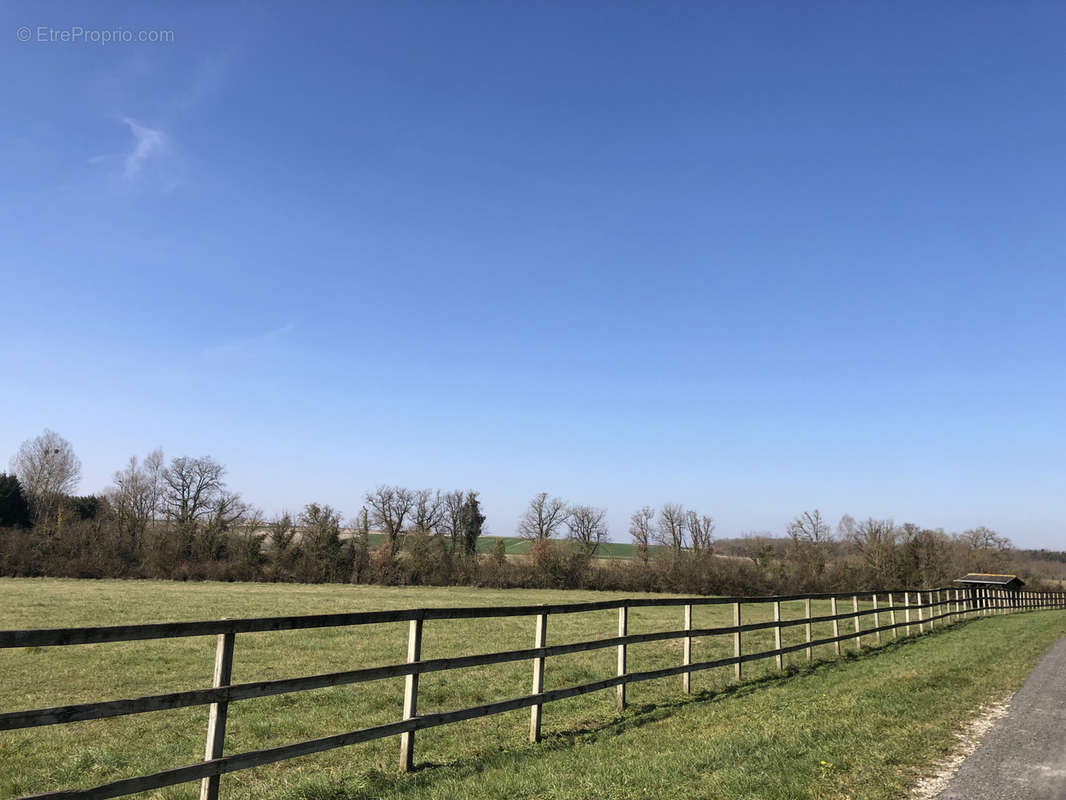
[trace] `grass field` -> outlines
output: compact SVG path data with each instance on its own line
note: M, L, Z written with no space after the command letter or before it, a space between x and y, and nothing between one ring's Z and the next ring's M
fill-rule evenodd
M379 797L533 797L897 798L922 767L952 744L951 730L984 700L1016 687L1042 651L1066 630L1066 614L1043 613L982 619L867 655L805 670L802 651L788 658L801 674L782 677L769 661L746 665L746 677L761 682L731 687L732 668L696 673L692 698L680 694L680 677L632 685L629 711L617 715L610 691L546 705L542 745L527 745L528 709L419 732L415 760L424 768L405 776L397 774L398 739L387 739L225 776L222 797L332 800ZM280 615L443 605L493 605L609 599L609 593L375 587L0 579L0 629ZM208 710L202 707L0 734L0 797L82 787L200 760ZM210 636L187 639L0 651L0 711L199 688L210 684L214 645ZM396 720L402 715L402 680L378 682L232 703L225 749L230 753L283 744ZM234 682L306 675L404 661L406 646L405 623L348 628L238 635L234 661ZM529 693L530 664L521 662L423 676L419 696L420 712L452 709ZM531 646L533 618L518 618L426 623L423 645L424 659ZM549 658L545 682L548 690L614 674L614 649ZM551 617L549 644L614 635L617 614L612 611ZM637 671L681 663L679 640L631 646L628 667ZM680 608L632 609L630 633L680 628ZM696 607L694 626L731 625L729 606ZM696 641L694 660L731 655L730 637ZM773 633L768 631L747 636L744 652L771 649ZM154 798L195 798L198 788L191 784L154 792ZM768 607L747 609L745 622L768 618ZM802 640L802 626L786 629L785 644ZM801 603L785 604L784 617L801 616ZM816 626L815 637L832 635L829 624Z

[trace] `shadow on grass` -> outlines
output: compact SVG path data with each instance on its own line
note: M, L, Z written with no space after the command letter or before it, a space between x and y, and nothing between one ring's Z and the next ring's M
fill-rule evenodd
M656 703L633 704L607 721L582 725L545 734L541 742L524 747L471 755L444 762L421 762L407 775L376 769L364 776L365 785L356 790L346 787L317 784L313 793L298 790L298 797L316 800L376 800L383 792L399 790L401 794L417 793L443 777L463 779L500 766L534 762L561 750L615 736L671 717L680 709L696 705L707 705L748 696L768 687L779 685L908 648L926 639L929 633L940 634L964 629L981 618L957 621L946 628L937 628L923 635L906 636L877 645L868 645L861 650L847 650L838 657L816 659L808 664L789 664L783 670L728 685L723 689L697 691L689 695Z

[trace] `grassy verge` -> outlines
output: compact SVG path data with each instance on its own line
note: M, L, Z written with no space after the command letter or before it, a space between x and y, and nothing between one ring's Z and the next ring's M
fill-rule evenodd
M619 716L607 691L546 706L544 744L527 746L528 712L515 712L419 733L417 759L424 768L409 777L395 774L398 740L389 739L225 776L224 797L332 800L378 797L533 797L897 798L922 767L951 747L953 729L983 701L1016 687L1048 644L1066 632L1066 615L1048 612L980 620L874 651L867 636L863 655L808 670L798 652L789 664L798 674L782 677L765 662L749 665L754 683L731 686L729 669L697 673L693 698L680 695L680 678L634 685L629 692L633 708ZM561 592L102 581L0 580L0 628L17 628L301 613L437 605L566 602L611 595ZM83 786L196 761L202 756L206 709L198 708L0 734L0 797ZM0 711L201 687L209 682L214 644L207 638L0 652ZM349 730L399 718L403 682L389 681L246 701L232 705L226 751L231 753ZM238 636L233 676L237 682L301 675L403 661L406 640L404 624L346 629L255 634ZM528 662L424 676L419 699L422 712L460 707L528 693ZM533 619L513 619L426 623L424 658L530 646ZM548 689L612 675L614 651L606 650L550 659L545 680ZM550 644L612 635L614 612L553 617L549 625ZM631 647L630 669L639 670L680 663L680 641ZM680 609L639 609L630 615L631 632L678 628ZM695 660L730 654L731 640L723 637L697 642ZM696 609L696 627L730 624L728 607ZM157 791L158 798L196 797L195 785ZM746 641L745 652L771 648L772 631ZM764 620L770 609L751 608L744 621ZM786 630L785 644L803 637L799 627ZM785 618L801 615L799 605L785 608Z

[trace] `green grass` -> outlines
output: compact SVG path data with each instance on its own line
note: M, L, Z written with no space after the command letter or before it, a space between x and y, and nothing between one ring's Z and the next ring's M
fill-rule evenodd
M397 775L397 737L224 776L223 797L332 800L380 797L524 797L898 798L920 769L952 745L951 731L983 701L1016 687L1043 650L1066 631L1066 614L1046 612L980 620L868 654L806 669L802 651L788 657L795 676L775 672L771 660L745 666L749 684L731 685L732 668L696 673L690 699L680 693L680 677L630 686L630 711L617 715L611 690L546 705L543 744L527 745L528 710L419 732L415 759L423 768L411 775ZM283 585L51 580L0 580L0 629L312 613L439 605L480 605L566 602L617 597L608 593ZM0 734L0 797L97 784L202 759L207 710L201 707ZM0 710L14 710L202 687L210 682L214 643L209 636L176 640L0 651ZM393 721L401 717L402 680L392 680L232 703L225 752L235 753ZM404 661L406 643L405 623L354 628L239 635L235 649L234 682L304 675ZM530 664L522 662L422 676L419 711L447 710L529 693ZM426 623L422 657L430 658L531 646L533 618L520 618ZM548 689L613 675L614 649L550 658L545 677ZM617 617L613 611L551 617L548 632L551 644L613 635ZM630 647L629 668L638 671L681 663L681 642L674 640ZM680 627L680 607L631 610L632 633ZM731 655L731 637L696 641L695 661ZM695 608L696 627L732 624L730 606ZM746 637L745 652L772 648L772 630ZM196 797L197 786L189 784L152 793L161 798ZM768 618L768 607L746 609L745 622ZM785 603L784 618L802 616L802 603ZM803 628L786 629L785 644L802 640ZM815 638L831 635L830 624L816 625ZM818 658L832 655L832 646L817 649ZM815 604L815 614L828 613L828 604Z

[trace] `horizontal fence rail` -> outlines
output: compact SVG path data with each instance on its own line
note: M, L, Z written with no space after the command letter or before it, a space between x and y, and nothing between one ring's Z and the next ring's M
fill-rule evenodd
M26 797L21 800L98 799L116 797L200 779L202 800L217 800L222 774L387 737L401 735L400 769L412 769L415 731L531 707L530 740L540 741L543 704L598 691L616 689L618 708L625 708L627 684L682 675L684 692L690 692L693 672L733 666L735 679L742 680L744 663L773 658L777 669L782 669L784 655L804 651L811 662L814 647L833 645L839 655L841 643L851 640L861 649L864 635L882 643L882 633L907 634L966 618L1066 606L1066 593L1040 593L969 587L760 597L637 598L586 603L499 607L428 608L301 616L59 629L0 631L0 649L107 643L215 635L217 639L214 687L139 697L0 713L0 732L204 705L210 706L204 762L124 779L88 789L58 791ZM254 698L388 679L405 679L403 720L287 745L223 756L228 703ZM408 662L300 677L234 684L230 683L235 637L243 633L357 626L408 621ZM456 710L423 714L417 712L418 678L421 674L526 660L533 663L532 694ZM534 647L466 656L420 659L425 621L535 616ZM548 691L543 686L547 658L614 647L619 652L616 676ZM618 610L618 636L547 646L547 622L552 615ZM682 664L652 670L626 671L626 649L629 645L683 639ZM634 634L627 633L630 608L684 607L683 629ZM692 662L692 640L716 636L733 636L734 656ZM692 627L692 607L731 604L734 625L698 628ZM774 649L743 653L744 634L773 629ZM743 608L772 603L773 620L743 623ZM804 600L805 615L797 618L782 619L781 603ZM804 642L782 646L781 630L804 625ZM811 600L829 600L834 614L812 615ZM832 622L833 636L813 639L812 625ZM860 600L872 602L872 608L859 608ZM873 626L863 628L863 620L873 617ZM837 609L839 598L845 598L844 610ZM853 627L841 633L840 622Z

